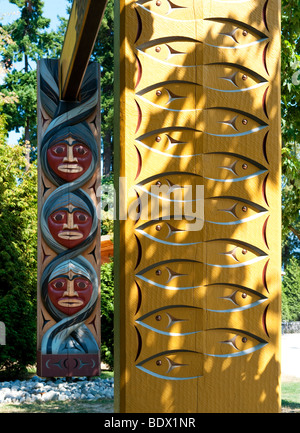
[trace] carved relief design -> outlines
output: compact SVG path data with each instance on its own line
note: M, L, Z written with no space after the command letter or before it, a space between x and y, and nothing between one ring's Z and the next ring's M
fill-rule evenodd
M277 147L279 130L276 104L278 71L273 59L276 51L273 44L276 1L222 0L137 0L134 4L125 1L126 18L132 27L124 37L125 45L123 70L126 75L124 96L125 118L123 122L124 171L130 178L130 187L138 198L139 216L130 223L124 223L123 233L128 243L124 253L132 256L132 267L125 269L124 302L130 313L126 314L126 336L136 349L124 369L124 379L134 397L136 388L135 380L142 381L154 390L160 402L166 394L164 411L181 410L185 397L180 395L184 380L188 381L193 397L197 411L220 409L206 398L218 400L218 390L230 388L233 380L239 383L247 377L246 367L255 376L258 369L267 370L268 366L262 359L272 359L277 339L274 320L279 308L277 288L273 284L280 279L275 249L281 246L272 237L272 224L277 227L279 210L274 191L280 187L280 177L277 172L280 158ZM144 212L154 202L157 206L157 213ZM177 397L181 404L172 406L170 398ZM168 391L159 380L170 381ZM203 195L196 195L197 187L203 187ZM159 407L152 402L151 410Z
M40 79L40 108L44 120L40 132L39 154L44 190L40 202L39 221L41 237L39 242L44 252L44 258L40 265L39 288L39 309L43 318L42 331L39 337L39 345L38 368L42 376L95 375L99 370L99 323L95 326L95 318L90 321L99 301L99 273L96 254L92 254L98 244L99 224L96 212L95 184L99 182L99 150L97 124L95 115L98 105L98 71L96 65L90 64L82 84L80 102L65 102L58 99L58 61L42 60L39 65Z
M195 61L203 44L220 49L243 49L268 40L267 36L261 31L246 23L227 17L206 17L196 22L203 33L208 25L210 31L204 39L197 39L181 33L147 40L136 46L135 56L138 70L135 95L138 109L137 134L143 123L143 111L151 110L152 114L159 113L161 128L136 136L135 145L138 155L138 168L135 180L143 178L135 185L140 194L148 194L161 200L184 203L184 199L174 193L188 185L205 184L205 179L227 183L242 182L267 172L267 168L258 161L232 152L205 152L197 142L202 143L204 133L216 139L224 137L242 137L269 127L268 123L250 112L246 112L227 104L223 106L208 106L207 101L204 106L201 96L205 90L226 93L248 92L263 86L262 109L268 119L267 108L268 79L245 65L228 62L216 62L204 65L196 82L176 80L176 68L191 68L195 70L201 65ZM207 266L230 268L248 266L268 257L267 253L254 245L231 239L203 239L203 231L189 231L184 217L167 217L163 213L160 218L136 226L135 231L152 242L159 242L166 246L190 246L203 244L203 249L198 251L197 260L171 259L154 264L138 271L135 277L147 284L172 291L185 290L196 290L204 286L201 277ZM269 211L264 206L238 196L231 196L227 188L226 194L207 198L204 203L206 214L205 223L222 225L222 227L244 224ZM169 158L169 168L173 158L190 158L202 156L196 173L171 171L142 178L143 155L146 150ZM171 332L171 325L188 319L174 319L171 313L175 309L204 312L205 307L168 305L145 314L134 322L149 330L171 336L186 335L182 333ZM143 37L144 22L147 17L143 11L150 12L154 21L156 14L175 20L187 19L186 10L194 6L185 2L185 6L167 1L138 1L135 9L138 21L138 31L135 44ZM173 67L172 80L155 82L141 88L142 72L145 76L144 60L149 56L162 65L168 63ZM242 307L235 301L240 297L240 289L231 289L231 293L221 298L235 304L234 308L221 310L210 308L209 311L233 312L258 305L268 299L262 294L252 289L257 300ZM164 112L193 112L197 117L197 129L191 128L184 122L173 124L167 121ZM140 267L144 240L136 237L139 252L136 270ZM237 349L237 335L221 342ZM266 231L268 215L262 229L263 244L268 248ZM266 161L266 138L265 134L263 151ZM239 354L247 354L251 349L239 350ZM266 3L263 10L264 22L266 24ZM246 288L241 296L250 298ZM254 346L259 349L264 346L265 342ZM192 11L189 20L197 19ZM170 16L176 11L176 19ZM263 183L263 195L267 194ZM190 332L204 332L198 329ZM207 70L207 79L203 76ZM178 22L180 29L183 22ZM223 355L210 354L214 356L227 356ZM152 191L156 185L157 191Z

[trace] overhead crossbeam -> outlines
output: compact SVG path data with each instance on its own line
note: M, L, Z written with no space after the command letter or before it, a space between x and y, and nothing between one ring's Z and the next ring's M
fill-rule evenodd
M60 61L60 99L64 100L73 101L78 99L81 84L97 37L104 12L106 6L107 0L74 0L67 28L62 51Z

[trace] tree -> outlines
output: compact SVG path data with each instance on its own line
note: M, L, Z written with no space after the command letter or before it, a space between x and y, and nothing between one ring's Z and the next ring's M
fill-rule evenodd
M294 256L299 262L300 264L300 259L299 238L292 232L294 231L289 231L287 236L284 236L282 242L282 263L284 267L287 265L291 257ZM296 232L300 232L300 217L298 217L298 221L297 219L293 224L293 228L294 230L294 227ZM299 289L300 291L300 286Z
M293 321L300 321L300 270L299 261L295 257L291 257L291 258L285 269L285 274L283 277L283 282L282 286L283 294L282 302L283 306L282 311L284 320Z
M113 261L103 264L101 267L101 337L101 353L102 361L112 367L113 367L114 351L114 290Z
M283 196L283 210L282 214L283 232L284 241L292 231L298 243L298 248L300 245L300 230L299 219L300 197L300 181L299 177L300 167L300 119L299 114L300 102L300 15L299 0L282 0L282 48L281 52L282 78L281 88L282 126L282 132L283 146L282 150Z
M16 93L19 101L17 104L3 107L3 111L6 115L8 132L14 130L19 133L20 128L24 128L24 134L19 144L31 146L31 158L36 157L36 125L37 121L36 110L36 70L32 68L31 63L36 63L39 58L50 56L57 48L58 42L57 37L54 32L46 32L50 24L50 19L43 17L43 8L44 2L40 0L8 0L19 8L21 16L10 24L3 26L4 30L10 34L13 43L4 44L2 48L2 54L3 62L8 72L5 78L4 83L0 88L0 90L5 95L12 91ZM24 67L20 70L12 69L12 65L16 62L22 63Z
M6 326L6 346L1 346L0 355L0 370L11 376L24 372L27 365L35 363L36 351L36 290L37 276L36 265L37 223L37 169L35 163L29 166L24 154L24 149L19 146L10 147L5 142L4 137L6 133L4 124L3 115L0 119L0 251L0 319Z
M102 152L103 168L103 175L110 175L113 171L113 144L114 100L113 90L114 90L113 80L114 76L114 0L108 0L106 8L94 49L94 50L90 60L99 62L101 66L101 131L103 154Z

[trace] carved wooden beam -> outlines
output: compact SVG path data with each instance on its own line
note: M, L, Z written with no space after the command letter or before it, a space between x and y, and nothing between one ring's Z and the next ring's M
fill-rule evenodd
M106 6L107 0L74 0L63 45L60 61L60 99L65 100L77 100L80 88L99 30L103 14Z
M97 36L106 1L98 0L74 0L60 61L42 59L38 65L38 149L39 171L38 209L39 215L38 244L38 295L37 368L39 376L91 376L98 375L100 371L100 223L96 209L99 203L100 167L101 152L100 147L100 66L96 63L88 63Z
M82 84L84 91L81 101L69 102L59 100L58 60L44 59L38 63L38 149L39 171L38 206L38 282L37 311L38 319L37 342L38 356L37 367L39 376L94 376L100 373L100 223L97 212L99 201L100 171L100 93L99 89L100 77L100 66L94 62L88 65Z

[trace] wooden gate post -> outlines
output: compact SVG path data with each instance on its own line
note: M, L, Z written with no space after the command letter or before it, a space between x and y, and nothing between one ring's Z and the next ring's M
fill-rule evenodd
M99 91L98 84L100 80L98 64L91 64L88 68L81 89L82 98L80 102L64 102L59 99L58 74L58 60L40 60L38 69L39 85L39 102L38 106L39 126L39 192L38 319L38 374L45 377L58 376L93 376L99 374L100 364L100 226L97 214L97 207L99 199L100 171L100 128Z
M117 0L116 5L116 51L116 87L115 176L119 189L119 219L114 237L116 292L115 328L117 333L115 363L116 410L123 412L278 412L280 408L280 269L280 4L278 0L136 0Z
M38 65L38 152L39 174L38 211L39 228L38 233L38 285L37 308L38 321L37 344L37 368L39 376L92 376L100 374L100 269L101 265L100 244L100 224L98 210L100 195L100 66L96 63L88 63L97 35L107 0L74 0L60 60L41 60Z

